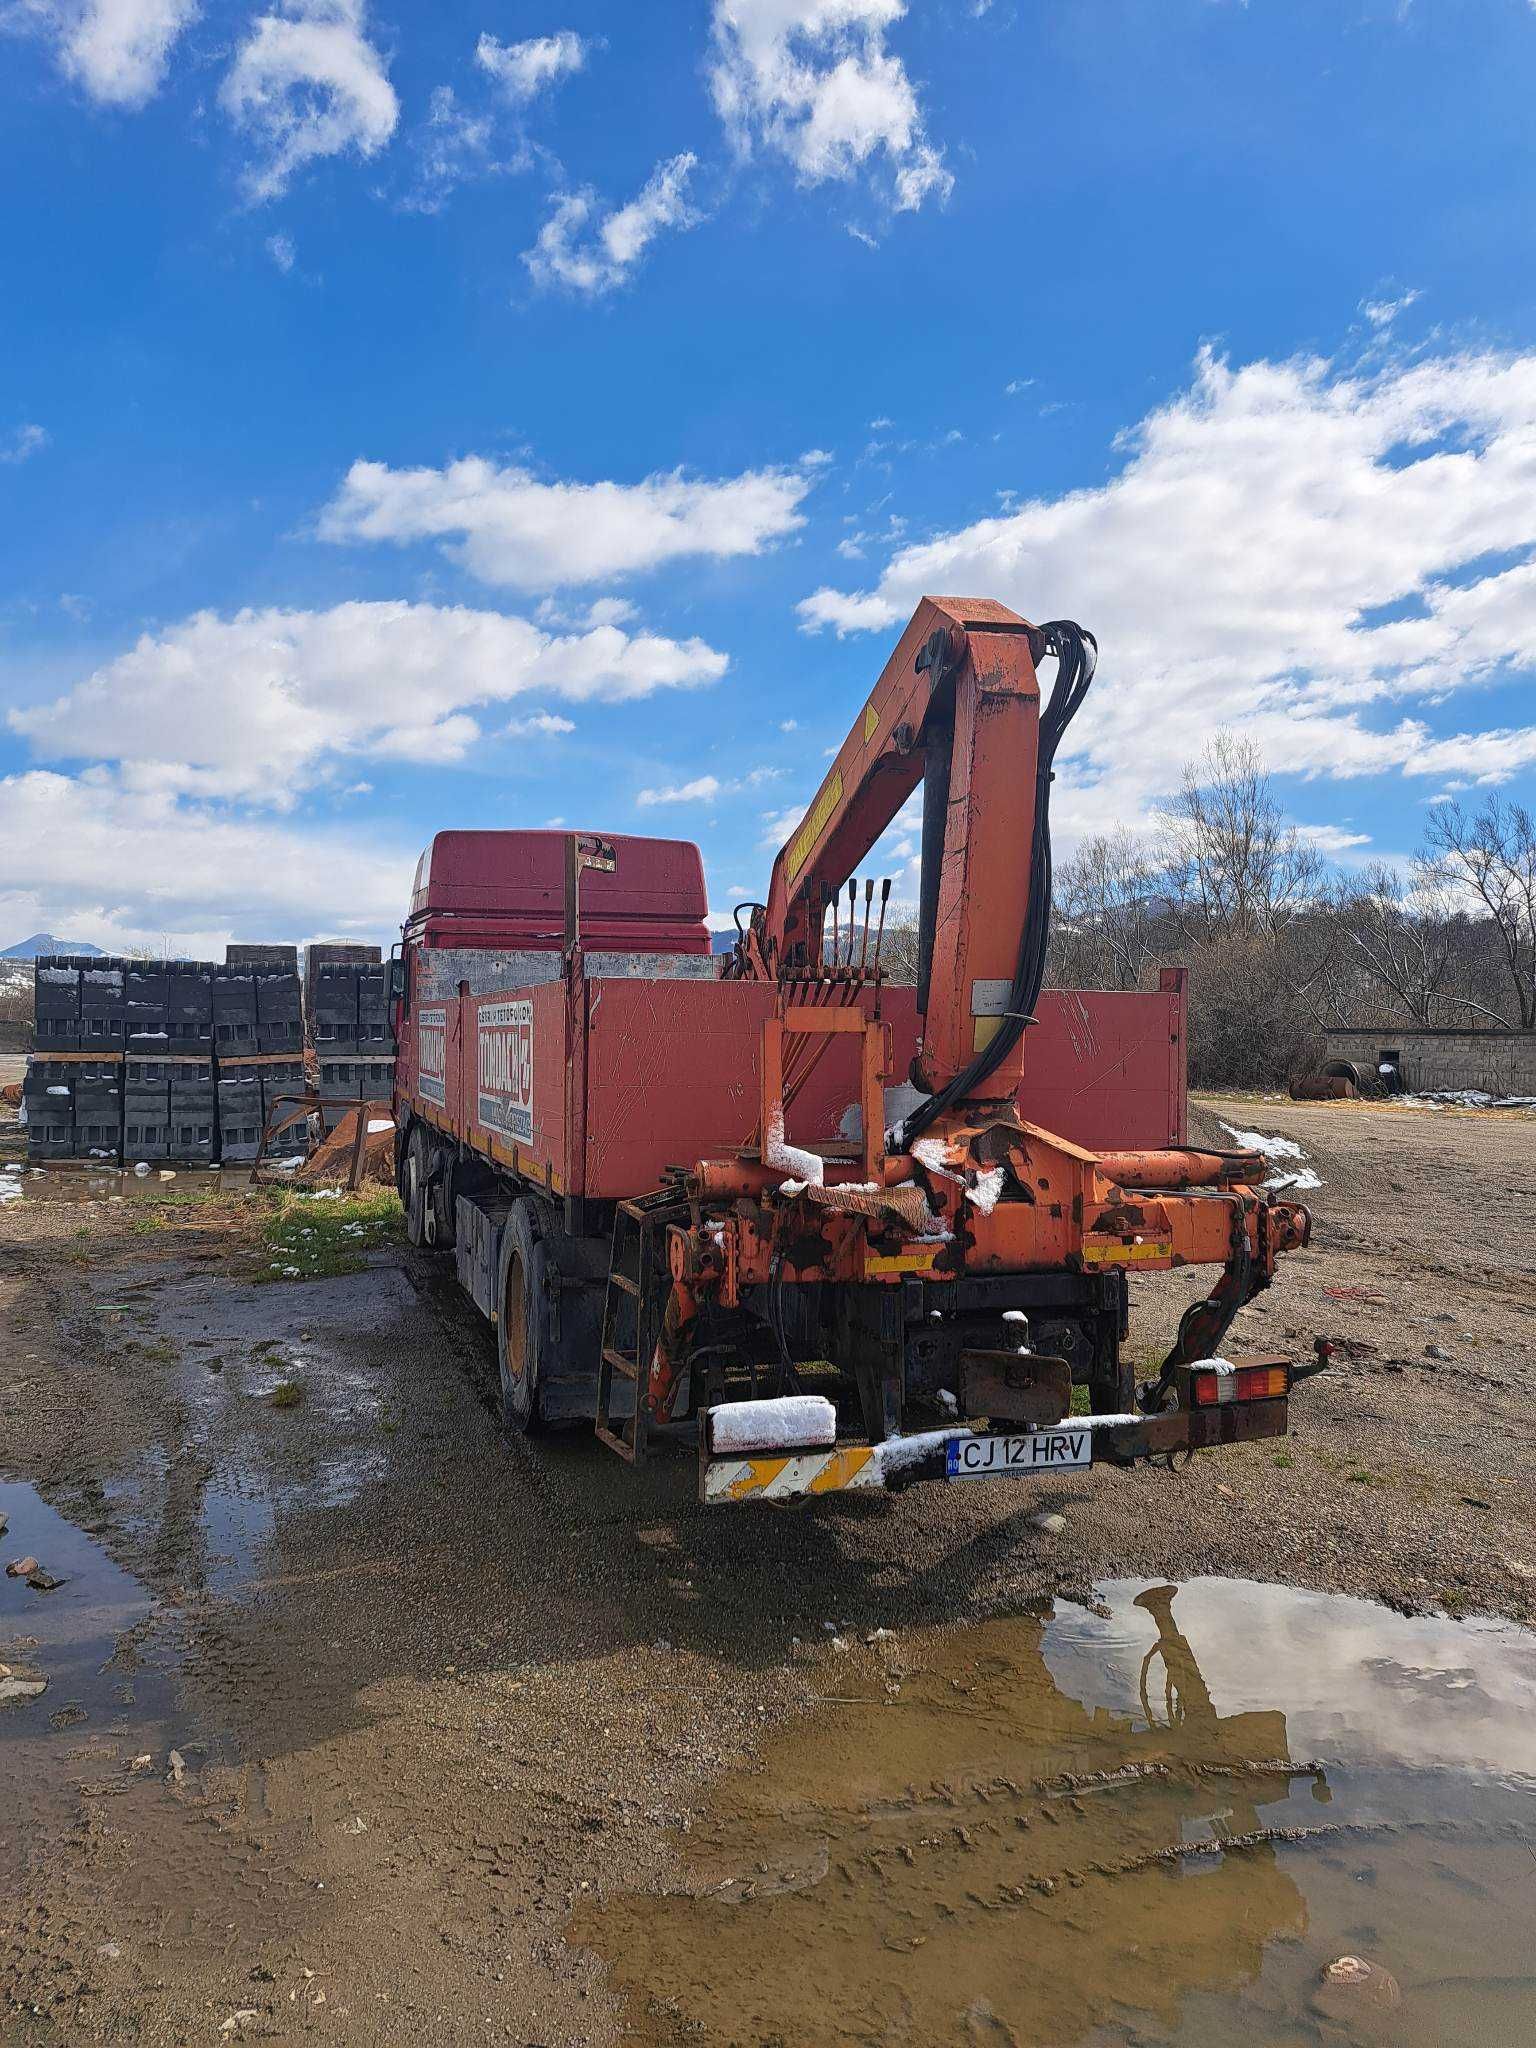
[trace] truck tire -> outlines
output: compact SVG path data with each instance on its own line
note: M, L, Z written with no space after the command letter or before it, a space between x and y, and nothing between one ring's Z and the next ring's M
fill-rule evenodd
M522 1197L511 1204L502 1233L496 1292L497 1318L496 1333L502 1427L511 1434L533 1435L541 1429L541 1380L548 1349L549 1312L548 1293L549 1277L548 1260L533 1202Z
M430 1244L429 1221L430 1214L428 1188L429 1158L425 1131L419 1123L413 1126L405 1148L402 1171L402 1199L405 1210L407 1240L416 1248L428 1248Z
M394 1142L394 1177L398 1195L404 1208L407 1196L406 1158L412 1133L415 1127L413 1122L408 1116L397 1125Z
M440 1251L453 1251L456 1240L456 1200L457 1156L453 1147L438 1140L430 1140L428 1155L428 1199L433 1228L431 1239L434 1248Z

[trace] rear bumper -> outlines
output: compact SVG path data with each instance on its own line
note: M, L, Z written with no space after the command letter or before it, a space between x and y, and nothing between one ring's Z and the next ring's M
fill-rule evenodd
M898 1491L918 1482L949 1479L949 1442L1015 1436L1020 1433L962 1426L886 1440L883 1444L849 1443L805 1450L712 1454L707 1416L700 1430L699 1497L707 1505L784 1501L846 1491ZM1092 1457L1070 1465L1010 1468L999 1477L1029 1478L1083 1468L1083 1462L1129 1467L1152 1457L1286 1435L1289 1425L1289 1399L1279 1398L1176 1409L1132 1419L1073 1418L1057 1426L1059 1431L1089 1435Z

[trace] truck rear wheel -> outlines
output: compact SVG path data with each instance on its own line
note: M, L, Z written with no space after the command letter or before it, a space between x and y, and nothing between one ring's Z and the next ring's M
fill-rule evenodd
M534 1434L541 1428L540 1390L547 1349L549 1272L547 1254L539 1233L533 1202L522 1197L511 1204L502 1233L497 1286L497 1348L502 1426L511 1434Z

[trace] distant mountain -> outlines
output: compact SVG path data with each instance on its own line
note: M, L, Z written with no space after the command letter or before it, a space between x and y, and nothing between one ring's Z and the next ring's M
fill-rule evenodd
M88 942L63 940L46 933L39 933L0 951L0 959L29 960L48 954L73 954L91 956L102 956L104 950Z

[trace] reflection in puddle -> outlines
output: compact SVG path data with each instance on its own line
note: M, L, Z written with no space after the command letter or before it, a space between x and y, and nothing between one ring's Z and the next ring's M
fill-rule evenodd
M721 1783L686 1846L686 1889L663 1897L620 1895L580 1911L572 1937L607 1957L640 2038L654 2041L1068 2044L1377 2041L1433 2045L1478 2035L1486 2048L1536 2039L1536 1972L1526 1959L1536 1915L1536 1638L1515 1628L1407 1620L1365 1603L1212 1579L1182 1588L1110 1586L1108 1620L1075 1607L934 1636L880 1640L861 1656L816 1666L823 1706L770 1740L756 1769ZM1346 1954L1369 1966L1324 1976Z
M37 1165L17 1161L0 1168L0 1175L12 1182L20 1198L40 1203L76 1205L115 1200L162 1203L252 1195L255 1191L249 1167L152 1166L144 1176L108 1163L100 1167L50 1164Z

